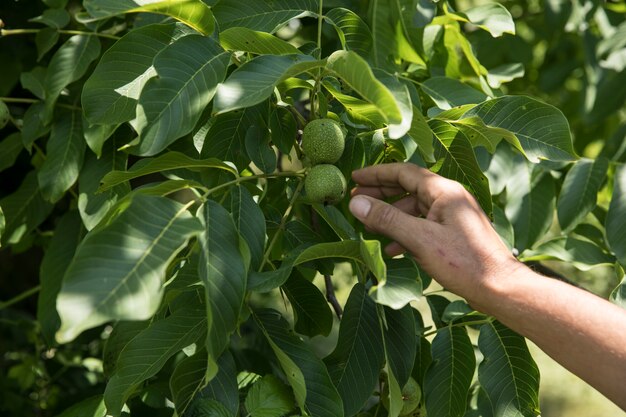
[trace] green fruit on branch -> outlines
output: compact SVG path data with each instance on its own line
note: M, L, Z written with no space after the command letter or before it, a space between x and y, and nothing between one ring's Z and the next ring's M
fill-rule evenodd
M327 164L321 164L313 167L309 172L305 180L305 190L308 198L314 202L328 204L335 204L342 200L346 193L347 183L345 178L341 171L336 166Z
M8 108L6 104L2 101L0 101L0 129L4 128L8 123L10 119L10 113Z
M339 124L335 121L331 119L317 119L308 123L303 130L302 139L302 149L313 165L320 164L331 164L337 162L340 158L344 150L345 142L344 134Z

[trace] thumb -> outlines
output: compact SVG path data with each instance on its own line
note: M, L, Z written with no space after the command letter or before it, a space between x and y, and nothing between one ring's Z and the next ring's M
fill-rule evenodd
M389 204L377 199L367 196L359 195L352 198L349 205L349 208L353 215L363 223L368 228L373 231L384 235L394 240L411 252L418 248L414 247L419 244L419 238L423 219L416 218Z

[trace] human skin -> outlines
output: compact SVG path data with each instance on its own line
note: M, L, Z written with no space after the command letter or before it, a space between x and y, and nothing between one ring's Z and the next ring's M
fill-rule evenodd
M590 384L626 411L626 311L593 294L560 281L537 274L516 259L501 240L475 199L459 184L412 164L397 163L374 166L354 171L352 177L358 186L352 192L350 210L370 231L385 235L394 241L384 249L391 257L408 251L426 272L447 289L463 297L476 309L497 319L515 331L531 340L555 360ZM394 199L392 204L385 203L385 199Z

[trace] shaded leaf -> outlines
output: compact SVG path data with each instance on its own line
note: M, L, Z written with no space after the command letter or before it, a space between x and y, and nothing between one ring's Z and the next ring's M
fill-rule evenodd
M607 241L611 249L615 254L618 260L622 266L626 266L626 165L621 164L617 168L614 175L614 181L613 192L607 215L605 224Z
M557 237L540 244L533 249L525 251L523 256L524 261L543 260L557 260L565 262L583 271L586 271L598 266L612 266L615 262L615 257L607 253L594 243L590 241L579 239L572 237Z
M230 206L232 215L237 229L241 235L246 241L251 254L251 269L255 270L259 268L264 254L266 237L266 227L265 218L263 212L250 193L244 186L237 186L230 189L231 202Z
M148 327L150 323L147 321L121 321L115 324L112 331L106 341L104 345L102 356L102 363L104 375L108 378L112 376L115 371L120 354L123 349L135 336Z
M63 197L66 191L70 189L77 180L83 163L85 148L82 126L82 115L77 111L65 112L55 120L52 126L51 134L46 147L46 158L38 173L38 179L42 195L47 200L54 203Z
M539 414L539 371L529 352L524 338L498 322L494 321L481 326L478 342L478 346L484 358L478 369L478 378L481 385L490 400L495 416L515 416L534 417Z
M232 354L226 349L217 360L218 372L202 390L197 397L215 399L227 409L230 416L236 416L239 408L239 397L237 377L237 368Z
M311 351L309 346L296 336L289 328L287 323L278 312L271 310L263 310L255 313L255 318L262 330L276 355L285 374L294 391L298 405L311 415L322 417L344 417L342 399L333 384L324 363Z
M436 417L459 417L464 415L466 408L466 400L474 372L476 362L472 345L465 329L458 327L444 327L437 334L432 343L432 361L424 380L424 391L426 408L429 416Z
M16 132L11 134L3 139L0 143L0 173L4 170L13 166L16 160L20 153L24 148L22 142L22 138L20 133Z
M113 320L142 320L150 318L159 306L163 292L162 285L166 269L175 254L185 246L189 238L201 232L201 225L188 211L186 206L166 198L141 195L135 195L128 208L106 226L92 230L81 243L64 277L63 284L57 300L57 307L63 325L55 337L61 343L71 341L82 331Z
M565 231L571 230L577 226L591 210L595 208L598 193L605 180L609 164L607 159L603 158L599 158L595 160L583 159L576 162L568 172L561 188L557 203L557 211L560 227Z
M225 52L214 39L198 35L188 35L167 46L154 57L153 65L158 77L150 78L141 91L138 102L136 123L140 141L136 151L143 156L151 156L161 151L177 139L191 132L215 93L217 85L224 79L231 55Z
M275 376L270 374L265 376L253 384L246 397L245 402L246 410L251 417L273 417L285 414L294 408L294 402L293 397L287 386L286 386Z
M408 380L414 367L415 356L416 357L418 338L415 331L415 321L412 307L407 305L402 308L397 310L387 307L384 308L384 325L383 332L389 369L392 371L399 386L404 387Z
M175 405L177 413L182 416L187 408L192 399L196 394L204 383L205 379L207 363L207 354L205 350L201 350L193 355L182 359L176 366L173 371L170 378L169 384L172 395L172 399Z
M204 35L208 35L212 33L214 29L214 18L209 6L200 0L171 0L144 2L137 2L133 0L84 0L83 5L89 14L96 20L105 19L122 14L131 13L154 13L169 16L175 19L183 22Z
M488 97L482 92L465 84L458 80L446 77L439 77L435 76L425 80L421 85L422 90L429 95L438 107L445 110L449 110L453 107L469 104L476 104L485 101Z
M277 156L275 151L271 146L269 142L269 133L267 129L262 129L253 125L248 130L246 133L245 142L246 151L249 157L256 166L264 173L271 173L275 171L277 166Z
M254 30L273 33L290 20L296 18L310 15L318 10L317 1L313 0L259 0L252 2L247 2L243 3L238 0L220 0L213 8L213 12L221 30L223 30L233 27L246 27Z
M368 26L357 14L350 10L345 8L337 7L327 12L324 16L324 20L335 28L341 42L343 49L347 50L351 50L357 53L365 59L369 56L373 44L372 34Z
M107 413L102 394L96 396L90 397L70 407L55 417L81 417L85 416L94 417L105 417Z
M301 334L311 337L318 335L328 336L332 328L333 322L333 316L329 306L326 300L320 291L314 284L300 276L300 274L292 274L290 278L281 287L285 292L293 309L295 324L295 331Z

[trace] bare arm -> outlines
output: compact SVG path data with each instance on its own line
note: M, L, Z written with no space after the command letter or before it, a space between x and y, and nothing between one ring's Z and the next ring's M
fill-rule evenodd
M626 411L626 311L592 294L559 281L537 274L516 260L509 252L472 196L459 184L411 164L387 164L355 171L352 176L358 186L353 192L350 208L354 215L373 231L383 234L395 241L386 248L387 254L394 255L408 251L430 275L446 288L466 298L476 309L491 315L535 343L554 359L589 383ZM392 205L383 202L384 198L404 196Z

